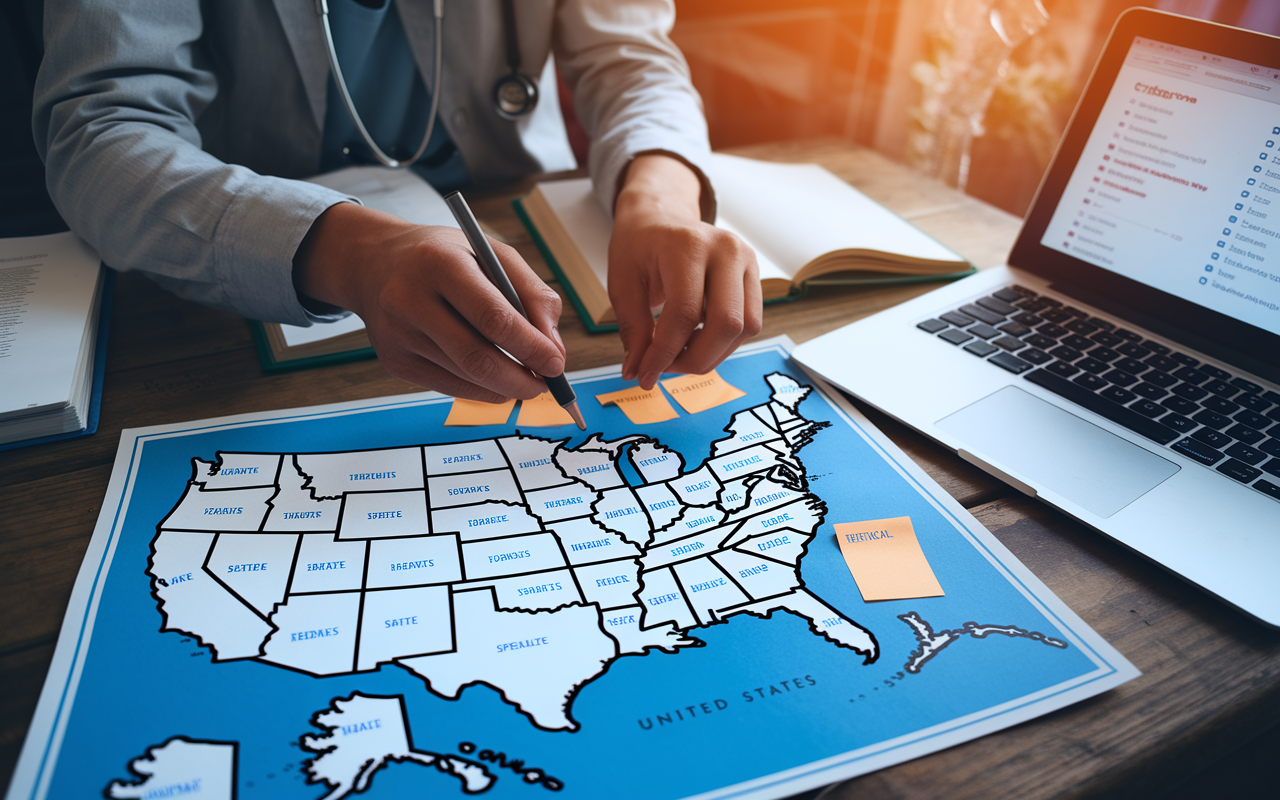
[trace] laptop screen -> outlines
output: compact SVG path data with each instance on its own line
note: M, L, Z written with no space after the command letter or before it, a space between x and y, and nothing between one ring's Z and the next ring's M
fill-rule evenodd
M1280 69L1139 36L1134 38L1041 240L1040 244L1262 329L1280 335Z
M1037 274L1064 293L1126 319L1133 324L1265 378L1280 383L1280 192L1280 75L1280 38L1145 8L1125 10L1115 24L1038 191L1009 259L1009 265Z

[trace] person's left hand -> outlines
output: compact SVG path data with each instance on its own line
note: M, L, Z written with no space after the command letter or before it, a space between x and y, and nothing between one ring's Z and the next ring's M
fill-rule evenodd
M701 221L699 202L701 186L696 174L682 162L659 153L634 158L615 206L613 233L609 245L608 290L618 320L624 349L622 376L650 390L664 371L706 374L762 328L762 297L755 252L737 236ZM653 311L661 306L662 310L655 324Z

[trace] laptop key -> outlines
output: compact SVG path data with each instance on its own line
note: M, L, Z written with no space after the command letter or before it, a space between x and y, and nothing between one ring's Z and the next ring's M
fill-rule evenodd
M1052 323L1061 323L1072 319L1073 315L1066 311L1060 308L1051 308L1043 311L1039 312L1040 316Z
M1061 307L1065 312L1076 318L1086 319L1089 317L1088 313L1078 308L1065 304Z
M1280 499L1280 486L1264 479L1260 480L1253 484L1253 488L1257 489L1262 492L1273 497Z
M1225 381L1216 377L1203 385L1208 391L1222 398L1229 398L1239 393L1239 389L1231 385Z
M1253 412L1260 413L1266 411L1272 404L1265 400L1256 393L1247 393L1234 398L1236 402Z
M1016 307L1012 305L1008 302L993 295L978 300L977 304L1005 317L1018 311Z
M1045 367L1025 374L1025 379L1132 431L1161 444L1167 444L1178 436L1175 432L1156 421L1114 403L1068 380L1063 379Z
M1055 348L1049 351L1052 356L1064 361L1074 361L1084 355L1079 351L1068 346L1063 345Z
M1202 371L1208 374L1213 378L1223 381L1229 381L1232 376L1225 370L1209 364L1201 364L1198 368Z
M992 363L1015 374L1019 374L1033 368L1033 364L1006 352L1003 352L993 356L988 360Z
M1116 328L1113 333L1128 342L1136 344L1140 343L1144 340L1142 336L1132 331L1121 328Z
M1191 417L1197 422L1215 430L1222 430L1231 424L1231 419L1222 414L1207 409L1203 409Z
M1207 395L1207 391L1200 387L1187 383L1182 383L1172 388L1172 392L1189 400L1198 401Z
M1138 397L1132 392L1126 389L1112 385L1101 390L1100 395L1124 406Z
M985 357L998 350L998 348L984 341L975 341L966 345L962 348L970 353L981 357Z
M1216 468L1216 470L1242 483L1250 483L1262 474L1260 470L1236 459L1228 459Z
M1224 450L1227 455L1254 466L1258 465L1262 461L1268 457L1265 454L1254 448L1237 441Z
M1025 341L1032 346L1044 350L1057 346L1057 341L1050 337L1038 333L1034 333L1025 337Z
M1011 318L1015 322L1029 327L1033 327L1043 322L1042 318L1034 313L1028 312L1024 312L1015 315Z
M1101 376L1112 384L1123 387L1129 387L1138 381L1138 378L1130 373L1117 369L1112 369Z
M1186 433L1198 427L1196 423L1181 414L1170 412L1160 420L1161 423L1179 432Z
M1231 443L1232 439L1227 435L1215 430L1208 428L1201 428L1192 434L1192 438L1218 448L1224 447Z
M940 319L958 327L964 327L969 325L976 321L975 319L958 311L951 311L940 315Z
M1149 357L1152 353L1143 347L1130 341L1125 341L1115 348L1124 355L1140 360Z
M1280 458L1280 439L1270 437L1261 442L1256 443L1257 448L1270 455Z
M1159 400L1168 394L1168 391L1147 382L1141 382L1131 390L1142 397L1152 400Z
M1074 363L1078 366L1090 373L1097 375L1110 369L1105 362L1090 357L1086 357Z
M1208 445L1190 438L1184 438L1173 445L1171 449L1183 454L1202 464L1209 466L1215 464L1224 457L1220 451Z
M1096 345L1090 338L1077 334L1070 334L1060 340L1062 344L1085 352Z
M1276 421L1280 421L1280 405L1265 412L1264 416L1271 420Z
M1096 327L1108 332L1112 331L1116 328L1116 324L1098 317L1091 317L1087 320Z
M1159 417L1167 412L1164 408L1155 403L1145 399L1139 399L1130 405L1129 408L1145 416L1152 418Z
M995 328L983 323L979 323L968 328L966 332L983 339L990 339L1001 335L999 331Z
M1177 379L1168 373L1158 369L1154 369L1144 375L1143 379L1149 383L1154 384L1163 388L1167 388L1178 382Z
M1051 322L1040 326L1036 331L1045 336L1051 337L1058 339L1069 334L1067 330L1061 326Z
M1196 359L1184 353L1174 351L1169 353L1170 358L1182 365L1193 368L1198 366L1201 363Z
M1221 414L1230 415L1239 410L1239 406L1229 400L1224 399L1215 395L1210 395L1200 402L1203 407Z
M1272 458L1260 466L1267 473L1280 477L1280 458Z
M1020 340L1011 336L1005 335L993 340L992 344L1011 352L1015 352L1028 346Z
M1091 391L1096 391L1107 385L1105 381L1095 375L1086 372L1073 379L1073 381Z
M1065 323L1064 327L1073 332L1082 335L1088 335L1096 332L1098 328L1084 319L1077 318Z
M1114 348L1123 343L1121 338L1107 331L1100 331L1094 334L1089 338L1101 345Z
M1048 298L1035 297L1031 298L1026 298L1015 303L1020 308L1028 312L1037 313L1051 307Z
M1039 296L1036 292L1026 287L1017 284L1013 284L1006 288L1009 289L1020 294L1021 296L1033 298Z
M1173 371L1173 375L1183 381L1197 386L1210 379L1205 373L1190 367L1184 366Z
M1264 434L1257 430L1248 426L1241 424L1237 424L1226 430L1226 433L1248 444L1254 444L1263 439Z
M1179 367L1176 362L1164 355L1158 354L1154 354L1143 360L1145 364L1153 368L1166 372L1171 372Z
M1236 421L1260 430L1264 430L1272 422L1265 417L1253 411L1246 409L1234 415Z
M1080 371L1078 368L1068 363L1060 361L1056 361L1043 368L1052 374L1062 378L1069 378Z
M983 322L993 325L1005 321L1005 315L990 310L981 306L974 304L967 304L960 307L960 311Z
M1149 368L1138 359L1130 357L1123 357L1113 362L1113 366L1118 369L1123 370L1132 374L1140 374Z
M1092 348L1087 354L1096 359L1107 362L1115 361L1121 355L1115 350L1105 346Z
M1185 415L1189 415L1197 412L1200 409L1198 405L1183 398L1175 396L1173 396L1164 400L1161 404L1170 410Z
M1025 295L1013 287L1007 287L993 293L993 296L1007 303L1013 303L1023 298Z
M953 328L941 333L937 337L955 345L959 345L973 338L969 333Z
M1263 387L1246 379L1239 377L1233 377L1230 381L1232 384L1241 390L1255 395L1259 394L1263 391Z
M1042 350L1032 347L1021 352L1019 356L1023 359L1035 365L1041 365L1052 360L1052 356Z
M1153 340L1147 339L1142 342L1143 346L1157 355L1168 356L1171 351L1170 348L1160 343Z
M938 319L930 319L919 323L916 327L929 333L935 333L949 327L948 323Z
M997 326L997 329L1013 337L1021 337L1031 332L1031 328L1027 326L1011 321Z

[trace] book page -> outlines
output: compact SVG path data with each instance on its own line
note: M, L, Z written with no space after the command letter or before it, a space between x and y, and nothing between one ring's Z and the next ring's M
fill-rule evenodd
M712 155L712 181L716 188L721 217L730 221L759 251L774 261L789 276L813 260L834 251L854 249L896 253L916 259L964 262L964 259L818 165L810 164L778 164L719 154Z
M538 187L602 285L607 288L608 248L613 222L596 198L589 178L540 183ZM756 250L761 280L773 278L790 280L789 276L751 241L752 240L721 215L716 221L716 226L736 234Z
M0 414L35 412L43 407L74 402L73 391L85 363L81 350L86 340L86 329L94 322L94 300L99 283L100 257L89 245L69 231L53 235L0 239L0 376Z

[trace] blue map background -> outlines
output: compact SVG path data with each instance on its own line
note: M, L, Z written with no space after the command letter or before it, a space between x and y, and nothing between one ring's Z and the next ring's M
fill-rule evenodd
M874 634L881 648L878 662L864 667L862 656L811 633L806 620L777 611L769 621L741 614L722 624L689 632L707 646L616 659L605 673L581 689L571 707L579 732L543 732L486 686L468 687L456 702L438 698L412 673L390 664L373 673L317 678L258 662L211 663L208 651L178 633L159 633L161 618L145 571L156 526L183 494L194 456L211 461L219 450L291 453L361 449L509 436L516 427L443 428L449 401L404 405L392 399L379 411L320 419L306 418L148 439L140 446L136 482L110 567L49 797L98 797L110 780L130 778L126 764L174 735L240 742L240 798L320 798L327 787L304 784L299 736L320 731L308 724L312 715L349 694L404 695L416 749L457 755L460 741L503 752L562 780L564 797L683 797L822 759L955 719L1076 679L1109 675L1113 669L1088 657L1074 637L1045 615L959 533L950 515L938 510L845 421L838 409L815 390L798 408L805 419L832 422L798 453L828 513L801 563L803 581L813 593ZM597 431L607 440L642 432L684 455L687 472L700 464L735 412L770 400L765 375L777 371L812 385L778 345L734 356L718 369L722 377L749 394L730 404L663 423L636 426L615 408L601 409L593 396L628 386L617 374L574 383L588 421L588 435L571 428L524 430L549 439L572 434L571 447ZM909 516L946 597L864 603L834 542L832 523ZM967 623L1014 625L1072 643L1066 650L1017 637L960 638L913 676L902 669L917 642L910 628L896 616L913 610L937 630ZM414 764L393 764L377 773L365 798L391 798L422 791L462 797L459 780ZM497 780L484 798L537 798L548 791L490 763ZM638 721L718 698L729 708L645 731ZM767 687L795 678L807 686L770 697Z

